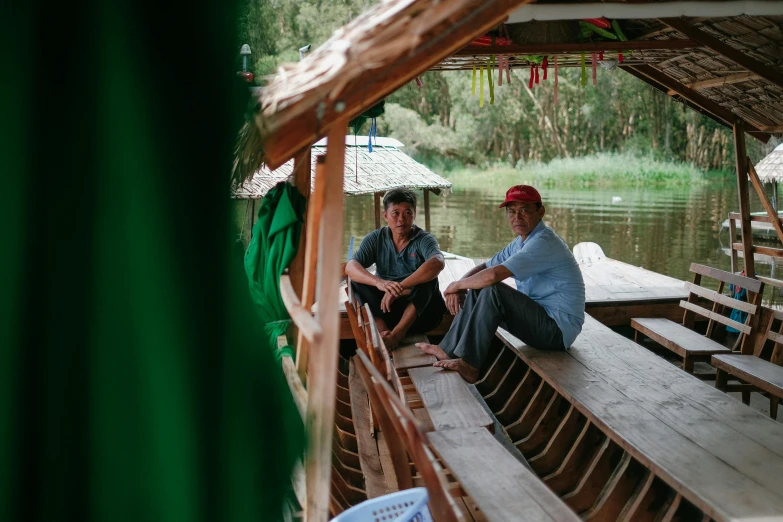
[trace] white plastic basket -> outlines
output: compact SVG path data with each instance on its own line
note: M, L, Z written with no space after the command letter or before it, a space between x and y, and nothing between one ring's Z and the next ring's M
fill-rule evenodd
M365 501L345 511L330 522L434 522L427 506L428 496L426 488L420 487L400 491Z

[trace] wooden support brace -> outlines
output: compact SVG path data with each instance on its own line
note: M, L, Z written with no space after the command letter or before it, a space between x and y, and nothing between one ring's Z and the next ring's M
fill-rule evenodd
M755 268L753 252L752 233L750 220L749 197L748 193L746 152L744 132L744 124L743 120L737 117L734 121L733 126L735 150L738 193L739 204L741 217L741 229L744 254L743 258L746 276L751 278L755 277Z
M308 145L305 150L296 155L294 162L293 182L298 191L309 201L311 185L311 149ZM289 272L294 290L299 298L302 299L303 289L306 239L307 235L307 230L305 225L300 235L299 247L296 254L289 267ZM305 220L307 215L306 211Z
M305 234L307 239L304 250L304 255L302 299L302 306L310 311L315 301L315 295L317 274L316 274L320 237L318 228L325 199L326 167L326 156L321 155L316 158L316 168L315 191L309 201ZM299 333L297 341L297 352L296 359L297 369L303 382L306 382L309 359L309 342Z
M382 204L381 206L382 200L382 193L377 191L374 195L375 219L375 229L381 228L381 222Z
M424 200L425 222L425 231L431 231L430 210L430 197L429 190L425 188L423 191Z
M323 208L317 215L319 223L317 236L319 240L316 295L320 305L315 316L323 331L321 342L313 344L308 374L308 399L307 426L309 441L305 458L306 482L308 497L306 515L308 522L326 522L329 514L332 442L339 354L339 309L333 304L338 302L340 279L340 266L342 258L343 210L343 188L345 149L346 120L332 126L329 132L325 169L316 173L316 182L320 180Z
M748 168L748 174L760 200L770 219L770 221L779 239L783 244L783 227L777 213L765 192L762 184L749 157L746 160Z

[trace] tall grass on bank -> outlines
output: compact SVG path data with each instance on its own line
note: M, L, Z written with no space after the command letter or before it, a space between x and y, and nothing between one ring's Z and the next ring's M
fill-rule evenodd
M716 171L704 172L691 165L626 154L600 154L592 156L566 159L555 159L547 164L535 163L520 164L515 168L508 166L498 165L482 169L474 167L457 168L443 173L451 182L459 186L481 186L489 182L509 185L523 183L528 183L549 186L553 185L574 187L583 186L599 187L618 186L668 186L702 184L718 182L733 182L733 173L725 171Z

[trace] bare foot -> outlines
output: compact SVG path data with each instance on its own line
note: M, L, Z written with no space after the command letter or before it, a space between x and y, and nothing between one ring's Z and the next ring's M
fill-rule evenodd
M381 332L381 337L383 338L384 344L389 351L393 351L398 345L402 338L398 335L391 331Z
M436 345L425 343L416 343L416 346L424 352L433 355L440 361L451 359L450 358L443 349Z
M478 380L479 374L478 369L475 368L466 363L461 359L451 359L447 360L441 360L435 363L434 366L441 367L448 370L457 371L459 374L467 383L472 384Z

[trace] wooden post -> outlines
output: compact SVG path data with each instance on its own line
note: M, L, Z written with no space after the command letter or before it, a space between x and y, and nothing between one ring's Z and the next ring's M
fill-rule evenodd
M783 242L783 226L781 226L780 220L776 211L765 193L763 185L757 174L748 156L746 159L748 170L748 174L760 200L770 219L773 227L778 237L779 241Z
M332 453L332 444L339 349L339 311L338 307L343 235L343 187L345 152L345 139L347 124L345 120L333 126L327 134L326 176L316 175L316 181L322 178L323 207L319 216L319 248L316 295L319 304L316 318L322 329L321 341L313 345L312 360L308 374L308 395L307 428L309 439L305 460L307 496L306 521L311 522L326 522L328 518Z
M315 190L308 203L308 210L306 228L307 241L304 250L303 283L301 303L303 307L310 310L315 302L317 276L316 272L319 248L321 237L319 233L320 218L325 199L326 167L326 156L320 154L316 159ZM309 358L309 343L300 332L297 339L297 345L296 366L302 382L306 383Z
M746 277L755 278L755 271L753 245L749 205L748 182L746 151L743 120L735 116L733 127L735 150L738 193L741 221L741 231L744 255L743 256Z
M311 188L311 148L307 147L304 151L300 152L294 159L294 168L293 177L294 185L297 189L305 198L309 200ZM302 231L297 252L289 267L289 272L292 284L297 295L301 301L303 294L304 269L305 259L305 249L307 233L307 227L305 226ZM307 210L304 217L306 221Z
M377 191L374 195L375 217L375 230L381 228L381 201L382 193Z
M738 251L734 248L734 244L736 237L736 224L735 220L731 217L729 217L730 250L731 258L731 269L732 273L736 273L738 270Z
M429 198L430 193L429 189L424 188L423 192L424 198L425 225L425 230L429 232L431 227L430 216L430 196Z

